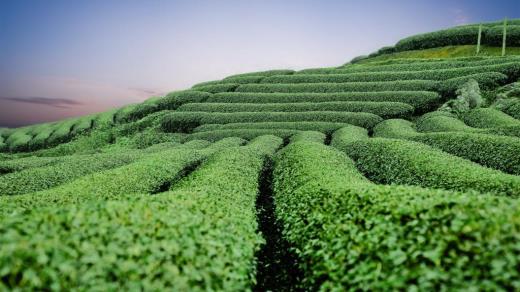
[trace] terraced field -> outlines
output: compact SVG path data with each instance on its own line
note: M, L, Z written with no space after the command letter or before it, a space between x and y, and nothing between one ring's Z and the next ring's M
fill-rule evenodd
M216 290L231 291L254 290L520 290L520 54L520 20L510 20L506 56L472 55L432 59L417 52L473 45L479 26L471 25L407 38L366 58L333 68L314 68L298 71L284 69L235 75L108 112L45 124L0 131L0 290ZM500 24L484 24L483 45L499 46Z

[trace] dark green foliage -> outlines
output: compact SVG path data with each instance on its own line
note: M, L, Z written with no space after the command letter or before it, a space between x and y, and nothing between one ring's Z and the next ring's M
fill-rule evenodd
M238 129L231 129L213 130L197 132L190 135L186 137L186 140L197 140L218 141L225 138L234 137L239 137L247 140L251 140L260 136L267 135L271 135L279 137L284 139L289 137L300 132L299 130L287 129L257 129L242 128Z
M341 72L330 74L310 74L306 75L302 74L292 75L273 76L264 79L261 83L330 83L353 82L376 82L389 81L412 80L435 80L439 81L468 75L485 73L490 72L497 72L505 74L511 79L515 79L520 76L520 61L507 63L480 66L444 69L440 69L417 71L402 71L380 72L366 72L339 74Z
M240 85L237 83L226 83L224 84L217 84L205 85L194 88L192 89L194 90L204 92L212 93L229 92L235 91L235 89Z
M286 129L290 130L311 131L317 131L329 134L338 129L344 127L348 126L350 125L345 123L327 122L258 122L256 123L240 123L218 124L208 124L202 125L194 129L194 133L199 132L219 130L236 129Z
M309 102L295 103L265 103L261 104L247 103L195 103L185 104L178 109L179 111L198 112L294 112L317 111L332 111L355 112L364 112L376 114L384 118L393 118L398 117L403 118L410 117L414 110L412 106L404 103L388 102L339 102L329 102L313 103Z
M249 112L227 113L188 112L173 112L163 117L161 124L162 129L166 132L189 132L200 125L221 123L222 124L233 123L256 122L288 122L311 121L336 122L351 124L367 128L371 128L383 119L376 115L368 113L336 112L320 111L312 112L292 112L288 113L274 112Z
M484 40L487 44L495 46L502 46L503 36L503 25L499 26L495 26L488 29L484 37ZM511 25L507 24L507 32L506 45L512 47L516 47L520 46L520 25Z
M329 93L249 93L243 92L222 93L216 94L207 99L208 102L226 103L285 103L308 102L356 101L365 102L400 102L409 104L417 109L424 110L440 100L439 94L431 91L383 91L381 92L351 92Z
M61 157L45 157L29 156L31 157L17 158L19 159L0 160L0 175L13 172L21 171L21 170L45 166L55 164L62 161L67 158Z
M423 49L446 46L453 45L472 45L477 43L479 31L479 25L467 25L429 33L417 35L400 40L395 47L396 51L401 51ZM491 25L487 24L482 29L482 44L496 46L502 46L503 30L503 25ZM517 23L516 25L509 25L507 28L507 46L516 46L520 45L520 27Z
M381 186L372 184L357 172L356 167L347 156L319 143L300 143L291 144L276 156L274 190L277 217L284 225L284 235L300 258L300 266L305 273L304 286L310 290L336 291L349 290L459 290L487 289L491 290L518 289L518 251L514 235L520 223L517 216L520 206L516 200L469 193L458 193L401 186Z
M473 189L479 191L511 196L520 196L520 177L507 174L481 166L473 162L457 157L423 144L409 141L380 138L373 138L352 143L345 150L349 156L355 160L358 168L371 180L385 184L402 184L417 185L425 187L447 189L464 191Z
M518 98L511 98L513 99L503 100L497 101L497 104L494 105L494 107L503 112L518 120L520 120L520 99Z
M491 72L487 73L484 73L468 75L463 77L459 77L446 80L440 83L438 90L444 96L449 96L454 94L459 87L471 80L477 81L481 89L485 90L489 90L494 89L506 83L508 79L506 75L496 72Z
M363 91L367 92L382 91L431 91L437 89L437 82L425 80L407 80L405 81L379 82L357 82L335 83L312 83L290 84L253 84L241 85L235 90L238 92L276 93L326 93L349 92L354 92Z
M194 90L198 90L198 88L203 88L206 86L213 85L226 84L231 84L229 83L239 84L258 83L264 78L266 77L263 76L250 75L246 76L227 77L226 79L204 82L196 84L191 88Z
M434 59L430 61L427 59L422 59L414 60L406 59L399 61L390 59L393 62L379 63L375 62L361 65L351 65L333 70L324 70L315 73L326 73L339 74L358 73L381 72L423 71L441 70L454 69L460 69L468 67L473 67L473 68L498 65L506 63L516 62L520 62L520 57L516 56L508 56L503 58L495 58L497 57L487 58L482 57L476 58L466 58L444 59Z
M225 80L239 78L243 77L256 76L261 76L266 77L276 75L289 75L294 73L294 71L292 70L280 69L282 70L273 70L254 72L247 73L232 75L225 78L223 79Z
M459 45L476 44L479 30L478 26L467 26L463 27L457 27L444 30L412 36L401 40L395 45L396 51L401 51L423 49L453 45ZM482 28L484 29L483 33L486 34L487 28Z

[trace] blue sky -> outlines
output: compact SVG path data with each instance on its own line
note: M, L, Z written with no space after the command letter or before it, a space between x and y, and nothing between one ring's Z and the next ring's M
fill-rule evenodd
M198 82L217 79L236 73L278 68L300 69L304 68L340 65L358 55L369 53L409 35L436 30L460 24L520 17L520 1L483 1L359 0L283 1L279 0L233 1L188 0L184 1L82 0L69 1L55 0L0 0L0 126L16 126L103 111L111 108L141 101L151 96L186 88Z

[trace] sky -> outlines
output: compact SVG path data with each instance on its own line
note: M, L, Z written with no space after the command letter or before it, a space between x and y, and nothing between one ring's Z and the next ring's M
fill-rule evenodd
M342 65L357 55L365 55L387 45L393 45L400 39L414 34L437 30L461 24L520 17L520 0L473 1L469 0L300 0L199 0L171 1L155 0L0 0L0 126L13 127L99 112L128 104L140 102L150 97L188 88L198 82L220 79L232 74L271 69L297 69Z

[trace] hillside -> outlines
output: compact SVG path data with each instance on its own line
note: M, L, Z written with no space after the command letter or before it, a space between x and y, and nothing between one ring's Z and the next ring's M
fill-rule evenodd
M520 290L520 202L520 20L508 20L505 56L501 56L503 26L501 22L462 26L405 38L396 44L337 67L307 69L299 71L284 69L238 74L111 111L50 123L0 130L0 289L59 290L246 290L454 290ZM476 54L479 30L481 34L480 52Z

